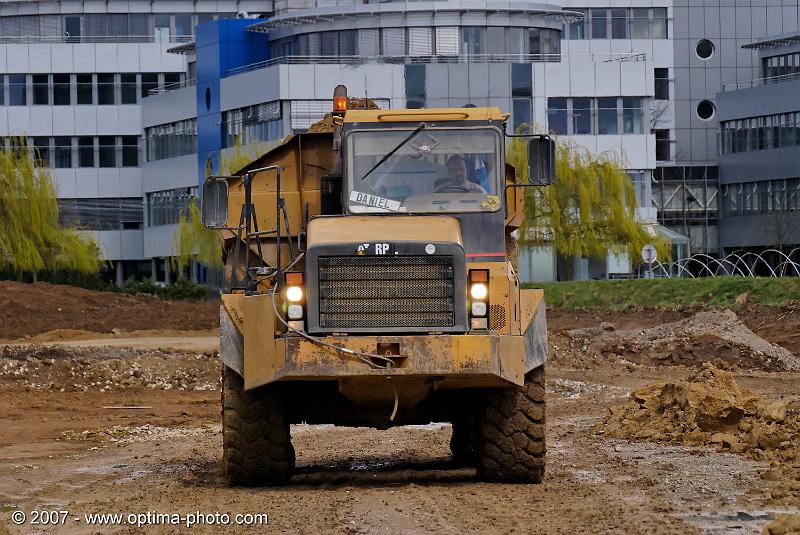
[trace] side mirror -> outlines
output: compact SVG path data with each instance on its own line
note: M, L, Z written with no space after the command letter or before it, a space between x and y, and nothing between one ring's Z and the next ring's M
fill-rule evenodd
M554 184L556 176L556 166L555 141L548 136L543 135L528 139L528 182L533 185L537 185L544 186Z
M202 222L206 227L216 229L222 228L226 226L228 214L228 185L227 180L210 177L205 180L203 185L201 201L201 216Z

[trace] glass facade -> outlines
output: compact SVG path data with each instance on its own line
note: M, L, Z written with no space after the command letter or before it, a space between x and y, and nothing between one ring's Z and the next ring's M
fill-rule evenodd
M731 217L762 214L791 213L800 213L800 178L789 178L791 179L770 180L722 185L722 204L723 214Z
M169 14L125 13L85 13L64 15L28 15L0 17L0 42L52 42L81 43L104 42L184 42L194 40L194 27L201 22L217 18L235 18L235 13L201 14L183 13Z
M180 72L167 72L165 73L110 73L88 74L18 74L0 75L0 95L5 95L6 84L8 88L8 104L14 106L35 105L54 106L85 105L108 105L137 104L137 88L141 86L141 97L147 96L151 90L166 84L185 83L185 74ZM30 90L31 99L27 98Z
M31 137L32 142L28 141L28 152L38 166L60 169L78 167L84 168L95 167L113 168L118 167L138 167L140 163L139 152L139 136L58 136L54 137L42 136ZM0 149L13 148L19 148L13 138L0 138Z
M58 198L59 218L62 225L74 226L78 228L92 230L124 230L141 229L143 225L143 206L142 197L134 198L98 198L88 199Z
M662 7L644 8L615 8L611 9L603 8L564 8L584 13L584 20L565 23L563 37L570 40L593 39L667 39L667 9Z
M190 187L147 193L147 226L151 227L165 225L178 224L180 219L181 214L187 215L191 204L197 200L197 187Z
M534 56L527 59L534 61L549 60L557 61L560 53L560 31L551 29L502 27L465 26L461 27L407 28L391 28L347 30L300 34L274 41L270 44L272 57L307 56L316 57L335 56L344 57L349 56L372 57L376 56L422 58L458 56L483 60L502 59L509 55Z
M720 122L721 150L722 154L728 154L787 147L800 145L800 111Z
M603 97L599 98L581 97L549 97L548 102L548 131L557 135L594 135L629 134L643 134L643 121L642 98L638 97Z
M281 106L279 101L274 101L223 112L222 118L224 137L224 148L235 146L237 142L243 145L258 141L270 141L280 139L283 135L283 123L281 115Z
M197 153L197 119L188 119L186 120L145 128L145 134L147 153L147 161L153 161Z
M763 65L763 76L769 78L779 76L788 76L800 73L800 52L785 54L770 57L762 59Z

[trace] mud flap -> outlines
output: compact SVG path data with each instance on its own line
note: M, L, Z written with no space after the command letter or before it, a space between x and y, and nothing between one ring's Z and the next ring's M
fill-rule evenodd
M535 289L520 290L521 328L525 343L525 364L524 369L526 373L544 364L548 356L547 333L545 305L543 290Z
M224 306L220 306L220 358L223 364L234 371L243 378L244 376L244 341L243 337L228 314Z

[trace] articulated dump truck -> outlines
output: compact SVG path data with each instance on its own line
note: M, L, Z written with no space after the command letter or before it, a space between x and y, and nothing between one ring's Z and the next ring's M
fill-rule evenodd
M205 225L219 230L225 257L225 282L220 313L220 355L223 365L222 410L225 472L232 485L277 485L290 481L295 462L289 424L302 423L376 427L451 422L453 464L475 467L478 477L488 481L540 482L545 466L545 403L544 364L547 357L545 310L542 291L520 289L512 232L522 225L525 187L551 183L554 175L553 141L546 136L525 136L529 162L524 171L505 163L506 115L496 108L349 110L345 87L337 86L326 126L290 137L231 177L210 176L203 185L202 210Z

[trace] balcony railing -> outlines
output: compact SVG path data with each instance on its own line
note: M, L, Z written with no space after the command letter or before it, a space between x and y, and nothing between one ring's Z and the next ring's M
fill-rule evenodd
M736 83L724 84L723 89L724 92L734 91L738 90L788 81L800 79L800 72L797 72L788 74L770 77L760 78Z
M183 80L183 81L166 84L153 88L148 90L148 96L156 95L162 93L168 92L187 87L196 86L196 79L194 78Z
M629 53L621 54L574 54L570 55L560 54L474 54L452 55L412 56L301 56L297 55L283 56L227 70L227 76L253 71L276 65L339 64L353 66L372 64L428 64L477 63L517 63L560 62L564 59L586 60L592 62L613 62L646 61L646 53L633 54Z

